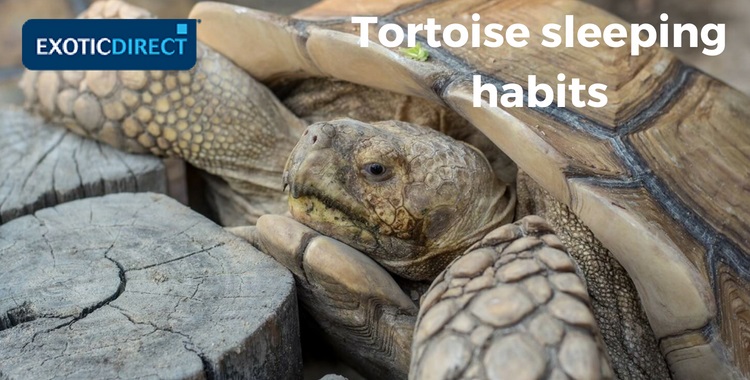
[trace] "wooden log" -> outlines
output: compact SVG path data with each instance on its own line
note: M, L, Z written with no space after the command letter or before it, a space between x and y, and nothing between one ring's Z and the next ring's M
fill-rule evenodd
M293 278L282 266L244 241L166 196L152 193L118 194L75 201L38 211L0 226L0 313L0 379L55 378L128 378L219 379L226 378L285 379L301 377L301 357L296 296Z
M128 154L94 141L77 136L64 128L52 126L16 107L1 107L0 112L0 224L43 208L77 199L121 192L166 192L166 175L161 159L149 156Z

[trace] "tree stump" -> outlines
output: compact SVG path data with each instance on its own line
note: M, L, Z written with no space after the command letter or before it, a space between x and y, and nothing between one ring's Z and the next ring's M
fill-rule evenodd
M121 192L166 192L166 174L161 160L150 156L129 154L74 134L64 128L45 124L41 118L31 115L17 107L2 107L0 111L0 185L0 224L43 208L52 206L72 200Z
M150 193L118 194L75 201L38 211L0 226L0 313L0 379L91 378L169 378L173 379L224 378L283 379L301 377L301 359L297 307L293 277L282 266L244 241L166 196Z

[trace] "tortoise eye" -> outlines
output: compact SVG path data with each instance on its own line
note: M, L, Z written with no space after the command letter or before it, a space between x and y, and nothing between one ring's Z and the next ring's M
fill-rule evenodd
M368 178L373 180L380 181L387 179L389 173L387 169L383 164L375 162L364 164L363 171Z

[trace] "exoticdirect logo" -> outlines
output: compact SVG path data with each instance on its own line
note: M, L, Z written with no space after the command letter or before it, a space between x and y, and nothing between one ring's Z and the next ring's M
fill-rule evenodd
M24 66L31 70L189 70L196 64L196 19L166 19L108 20L101 19L49 20L35 19L26 21L22 30L22 57Z

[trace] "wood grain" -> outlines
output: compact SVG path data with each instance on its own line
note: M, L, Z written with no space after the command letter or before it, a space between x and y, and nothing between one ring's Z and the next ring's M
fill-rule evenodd
M142 377L183 379L206 378L294 378L302 376L296 299L293 278L283 267L242 240L166 196L148 193L144 194L118 194L70 202L17 219L0 227L0 334L0 377L10 379L33 378L131 378Z
M31 116L21 108L0 108L0 183L0 224L41 209L72 200L120 192L166 192L166 176L163 164L158 158L128 154L107 146L78 136L64 129L45 124L41 118Z

